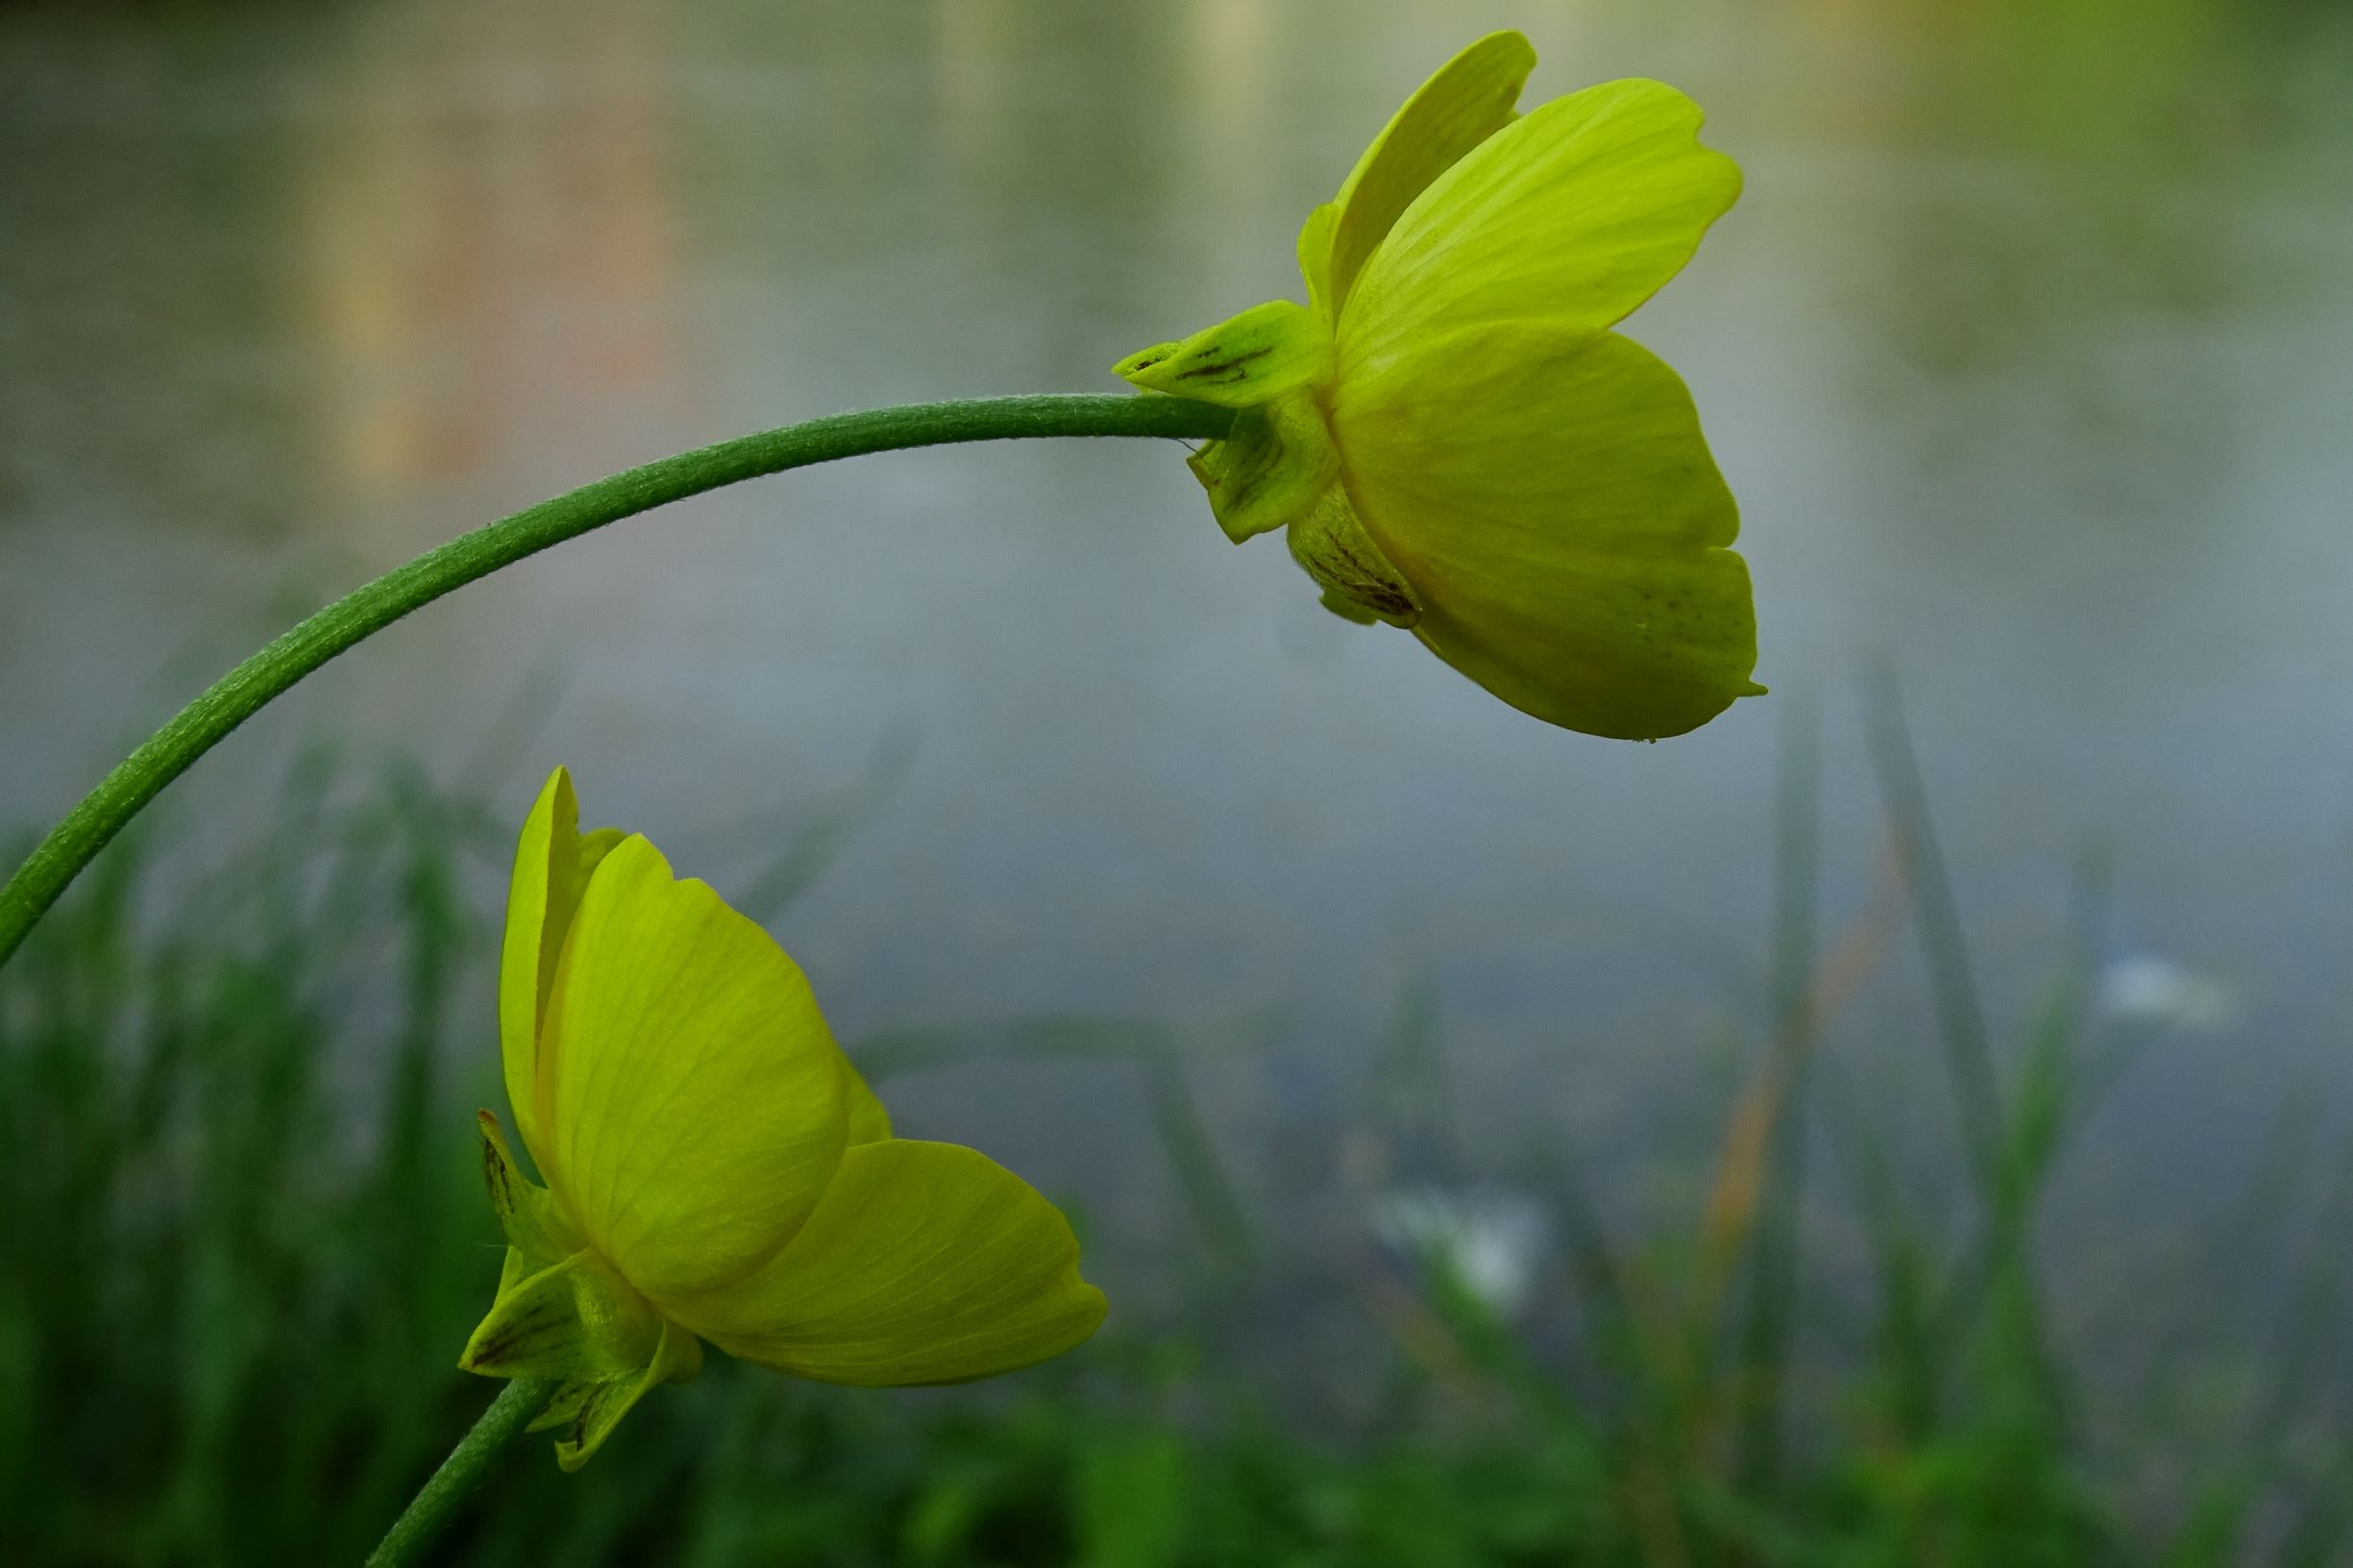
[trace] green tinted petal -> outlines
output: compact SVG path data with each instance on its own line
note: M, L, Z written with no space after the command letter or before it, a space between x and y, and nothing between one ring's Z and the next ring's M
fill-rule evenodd
M536 1160L539 1150L532 1089L539 1035L565 935L590 874L602 856L625 836L617 829L602 828L583 836L577 830L577 803L568 772L559 767L549 777L521 833L511 877L500 979L500 1019L502 1074L519 1134Z
M1329 378L1333 357L1330 331L1311 310L1285 299L1260 305L1179 342L1158 345L1124 358L1113 367L1115 373L1140 388L1237 407L1263 403L1285 392Z
M1188 466L1204 488L1221 529L1236 543L1284 527L1308 514L1338 476L1338 457L1313 396L1302 391L1281 397L1262 406L1241 410L1226 438L1208 442L1188 460Z
M576 798L567 771L559 767L549 776L521 832L511 876L500 977L500 1020L502 1073L518 1132L536 1159L539 1149L532 1091L539 1028L564 934L580 893Z
M1339 211L1337 203L1325 203L1312 209L1302 227L1296 244L1297 260L1308 289L1310 307L1328 328L1336 320L1339 303L1332 296L1330 277L1333 236Z
M548 1180L592 1244L648 1296L723 1286L781 1248L808 1214L840 1160L847 1136L842 1060L799 969L768 936L699 881L675 881L660 852L640 836L617 845L595 871L573 922L548 1012L538 1085Z
M560 1468L568 1472L577 1470L591 1458L635 1403L661 1382L689 1382L700 1371L701 1351L693 1335L664 1322L653 1357L641 1368L622 1376L594 1381L568 1381L527 1430L562 1429L554 1445Z
M618 827L602 827L581 835L578 845L579 884L584 891L587 881L605 856L629 836ZM553 980L551 972L550 983Z
M471 1335L458 1363L463 1370L493 1377L598 1380L636 1370L655 1353L662 1326L648 1303L590 1251L584 1250L555 1263L503 1284L491 1309Z
M1339 192L1330 244L1328 270L1329 319L1345 306L1356 280L1403 212L1444 172L1515 118L1513 107L1536 60L1532 46L1517 32L1500 32L1476 40L1442 66L1412 95L1360 158Z
M809 1379L870 1385L947 1383L1016 1370L1061 1353L1091 1335L1105 1312L1102 1294L1080 1278L1077 1243L1062 1214L1028 1185L971 1149L944 1143L895 1140L851 1148L822 1203L789 1247L764 1268L724 1293L665 1304L665 1311L730 1353Z
M1419 592L1423 607L1415 633L1450 663L1511 704L1563 726L1616 738L1659 738L1695 728L1754 687L1754 621L1745 564L1726 548L1737 534L1737 509L1709 454L1688 394L1672 369L1625 337L1503 326L1430 338L1380 376L1343 383L1332 416L1362 523Z
M852 1063L844 1054L839 1063L843 1074L848 1143L852 1145L881 1141L892 1138L892 1127L887 1110Z
M1427 332L1506 320L1557 327L1602 329L1623 318L1682 268L1711 222L1731 206L1742 184L1736 164L1695 139L1703 115L1685 95L1657 82L1631 80L1605 84L1546 104L1486 140L1432 184L1399 220L1366 265L1343 309L1339 330L1344 376L1406 353Z

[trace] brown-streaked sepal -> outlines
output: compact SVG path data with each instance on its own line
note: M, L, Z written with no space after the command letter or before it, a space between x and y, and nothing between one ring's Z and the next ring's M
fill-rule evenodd
M495 1377L600 1381L641 1367L655 1354L664 1328L659 1316L644 1298L591 1252L583 1251L502 1286L491 1308L470 1338L458 1364L463 1370Z
M662 1382L687 1383L699 1373L703 1356L696 1336L665 1321L653 1355L645 1365L619 1376L596 1380L576 1380L563 1383L551 1402L527 1430L558 1430L554 1447L560 1467L569 1473L583 1466L640 1398Z
M581 1244L576 1232L564 1217L551 1191L534 1184L522 1174L495 1114L486 1110L477 1113L485 1186L505 1240L533 1273L576 1252Z
M1325 590L1321 602L1334 613L1354 622L1377 621L1402 627L1412 627L1421 618L1423 604L1409 582L1366 530L1342 485L1331 484L1307 515L1289 527L1286 537L1295 560Z
M1300 392L1279 397L1264 406L1241 410L1227 438L1209 442L1187 464L1204 489L1220 527L1235 544L1284 527L1308 514L1338 476L1338 456L1311 394Z
M1254 406L1297 388L1331 378L1334 351L1331 333L1313 311L1285 299L1262 304L1182 340L1156 345L1121 359L1113 372L1141 389L1236 407Z

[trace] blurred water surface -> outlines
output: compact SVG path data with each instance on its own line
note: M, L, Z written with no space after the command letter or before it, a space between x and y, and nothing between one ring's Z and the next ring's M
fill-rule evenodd
M608 470L736 431L899 399L1111 386L1112 359L1297 286L1291 236L1407 89L1476 31L1520 26L1542 53L1534 97L1622 74L1664 77L1698 96L1750 189L1683 278L1630 324L1687 377L1744 512L1771 697L1669 745L1624 746L1552 730L1485 698L1401 636L1327 618L1277 542L1228 547L1171 447L1053 445L892 456L745 487L633 522L462 593L317 677L180 787L183 821L255 829L257 789L296 738L324 729L488 774L518 815L547 766L576 769L592 817L642 828L736 892L794 805L881 772L892 795L780 927L845 1033L1043 1013L1130 1014L1260 1041L1199 1065L1226 1147L1258 1183L1331 1181L1305 1130L1353 1104L1404 992L1428 987L1477 1142L1566 1123L1598 1157L1638 1164L1674 1098L1763 1018L1774 784L1784 728L1819 714L1826 925L1863 911L1881 835L1851 698L1854 672L1881 655L1897 670L1999 1032L2008 1033L2055 962L2074 863L2103 854L2117 890L2107 956L2181 963L2235 998L2176 1035L2103 1120L2088 1208L2198 1201L2230 1178L2284 1094L2344 1083L2352 640L2353 17L2319 4L1930 3L933 0L342 0L321 6L9 7L0 21L0 796L12 823L54 819L129 741L297 612L462 529ZM1155 1211L1128 1077L1067 1066L939 1075L906 1088L909 1127L968 1139L1115 1213ZM1941 1100L1909 948L1894 946L1831 1041L1864 1085Z

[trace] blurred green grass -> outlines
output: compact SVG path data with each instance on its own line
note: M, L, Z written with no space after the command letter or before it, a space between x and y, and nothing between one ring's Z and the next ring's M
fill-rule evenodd
M647 1402L594 1466L563 1477L533 1439L451 1534L444 1561L471 1564L1345 1565L1625 1564L1654 1568L2320 1564L2353 1561L2353 1462L2330 1350L2343 1335L2344 1182L2323 1191L2307 1122L2219 1227L2241 1260L2218 1291L2273 1279L2282 1305L2262 1335L2219 1344L2150 1315L2129 1418L2086 1416L2099 1379L2057 1349L2036 1235L2041 1209L2090 1101L2126 1062L2086 1015L2099 877L2086 874L2082 925L2023 1041L1993 1039L1896 701L1882 693L1871 726L1890 841L1879 901L1835 943L1817 931L1814 748L1800 720L1782 771L1771 1017L1724 1104L1684 1225L1619 1235L1563 1139L1508 1173L1481 1168L1450 1110L1442 1022L1426 992L1409 991L1353 1137L1443 1184L1513 1179L1551 1216L1562 1282L1524 1320L1441 1239L1402 1242L1342 1307L1379 1325L1377 1360L1330 1370L1359 1393L1360 1420L1271 1396L1242 1344L1287 1309L1266 1283L1284 1217L1230 1173L1176 1034L1147 1019L1024 1019L850 1042L876 1079L992 1054L1131 1063L1198 1244L1183 1299L1127 1311L1087 1351L1007 1383L944 1395L809 1387L726 1363ZM356 1561L492 1391L451 1366L497 1275L498 1250L471 1143L470 1112L499 1093L482 1029L491 915L468 898L503 862L510 826L407 768L360 773L319 752L290 768L267 840L197 876L141 837L112 849L0 979L0 1562L149 1565ZM1842 999L1907 923L1921 941L1963 1173L1926 1196L1872 1096L1814 1048ZM864 798L830 802L755 886L764 917L814 879ZM1821 1262L1806 1243L1826 1223L1860 1237L1859 1267Z

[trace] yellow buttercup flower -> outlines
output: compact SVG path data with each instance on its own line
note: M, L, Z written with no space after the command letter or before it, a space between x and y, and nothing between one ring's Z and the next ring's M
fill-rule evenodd
M491 1113L480 1115L487 1184L509 1246L496 1300L459 1363L484 1375L561 1381L537 1427L562 1427L556 1454L567 1470L585 1462L634 1402L656 1384L694 1376L705 1339L735 1356L809 1379L871 1386L956 1382L1017 1370L1089 1338L1106 1311L1102 1294L1079 1277L1077 1244L1063 1214L1026 1184L970 1148L894 1138L886 1112L835 1043L798 968L766 934L698 880L679 881L648 840L607 828L581 835L570 778L557 770L525 825L512 877L499 992L502 1066L517 1130L547 1186L524 1178Z
M1234 430L1190 460L1221 526L1237 542L1279 527L1336 614L1408 627L1439 656L1507 702L1556 724L1603 736L1652 740L1698 727L1755 686L1753 617L1746 565L1730 549L1738 518L1679 378L1648 351L1608 330L1679 272L1741 187L1737 166L1696 141L1703 114L1683 94L1654 81L1612 81L1516 114L1534 51L1518 33L1497 33L1467 47L1418 89L1361 158L1336 199L1311 213L1298 241L1310 304L1271 301L1188 339L1142 351L1114 368L1134 385L1239 408Z

